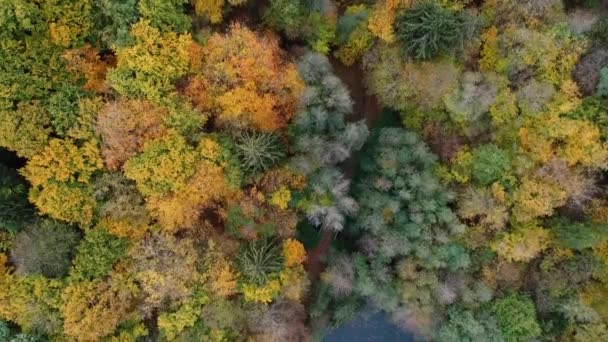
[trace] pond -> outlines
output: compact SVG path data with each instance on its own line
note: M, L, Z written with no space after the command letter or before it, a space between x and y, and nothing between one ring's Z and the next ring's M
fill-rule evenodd
M382 313L377 313L370 316L359 315L356 319L350 322L327 332L324 339L325 342L365 342L369 341L396 342L407 342L414 341L413 336L404 331L393 323Z

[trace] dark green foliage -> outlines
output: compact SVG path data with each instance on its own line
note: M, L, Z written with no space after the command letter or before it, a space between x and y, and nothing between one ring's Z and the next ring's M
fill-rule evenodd
M486 313L483 313L477 316L471 311L461 308L453 307L448 310L448 316L445 323L440 327L435 336L436 342L500 342L504 341L503 337L494 318Z
M41 220L29 225L17 234L11 252L11 259L15 265L17 272L23 274L40 274L46 277L62 277L67 274L73 256L80 237L77 231L71 226L51 220Z
M191 18L185 14L185 6L188 2L188 0L139 0L139 11L142 17L149 20L154 27L164 32L173 31L181 33L188 31L191 25Z
M467 25L471 25L465 19L463 15L444 8L435 2L423 1L406 10L397 17L395 23L395 30L397 39L405 53L417 59L426 60L431 59L441 54L452 52L456 48L463 45L466 35Z
M485 186L489 185L496 181L500 180L508 173L511 168L511 159L508 153L493 144L487 144L479 147L473 151L473 160L472 175L474 180L479 184Z
M237 155L241 163L241 167L247 172L252 173L263 172L271 167L285 156L284 144L276 135L271 133L249 132L244 132L238 136L236 144Z
M130 39L129 31L131 25L137 21L139 17L137 0L98 0L93 2L93 15L94 19L93 38L95 41L99 41L100 45L108 48L117 47L121 47L127 45Z
M492 311L496 317L498 325L503 334L505 342L522 342L529 341L541 335L541 330L537 320L534 304L528 297L518 294L513 294L506 297L495 300L492 306Z
M368 19L369 15L369 10L365 9L354 13L346 13L339 18L336 29L336 40L338 45L345 44L348 40L352 32Z
M257 240L249 243L240 253L237 258L240 273L249 281L261 285L266 283L272 274L280 271L283 267L283 263L280 245L270 240Z
M559 244L564 247L579 250L596 246L600 244L608 239L608 224L595 224L588 222L575 222L563 217L552 219L548 222L548 227L550 227L555 235Z
M83 239L77 249L77 252L73 262L73 268L70 273L70 277L75 280L91 280L106 276L111 270L113 266L127 251L128 243L125 239L121 239L109 234L108 232L101 228L97 228L92 230L87 231Z
M307 12L300 0L271 0L269 5L264 14L264 20L268 25L277 30L283 31L288 38L293 39L297 38L301 33L302 28L305 23Z
M29 221L33 218L35 212L28 200L28 188L25 182L19 177L15 171L0 164L0 230L17 231L21 226Z
M608 46L608 18L602 18L595 23L592 28L588 33L589 37L595 45L602 46Z

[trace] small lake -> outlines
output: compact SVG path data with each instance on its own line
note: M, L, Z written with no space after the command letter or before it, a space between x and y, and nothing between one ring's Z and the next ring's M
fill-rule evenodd
M414 341L412 336L398 327L388 319L384 313L376 313L370 316L359 315L356 319L348 323L328 331L324 339L325 342L364 342L371 341L394 342L409 342Z

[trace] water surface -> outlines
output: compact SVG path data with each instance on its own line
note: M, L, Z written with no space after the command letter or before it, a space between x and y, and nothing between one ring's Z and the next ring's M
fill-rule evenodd
M394 342L412 342L414 337L401 329L389 320L384 313L377 313L370 316L359 315L356 319L348 323L328 331L325 337L325 342L364 342L371 341Z

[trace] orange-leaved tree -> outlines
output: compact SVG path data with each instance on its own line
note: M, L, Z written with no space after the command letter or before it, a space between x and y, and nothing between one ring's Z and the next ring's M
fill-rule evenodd
M194 104L204 111L214 114L219 125L239 129L252 127L260 130L271 131L283 128L294 114L303 86L294 65L283 60L277 40L269 35L258 35L247 28L235 23L226 35L215 34L210 37L202 52L202 64L198 74L192 77L184 91Z

